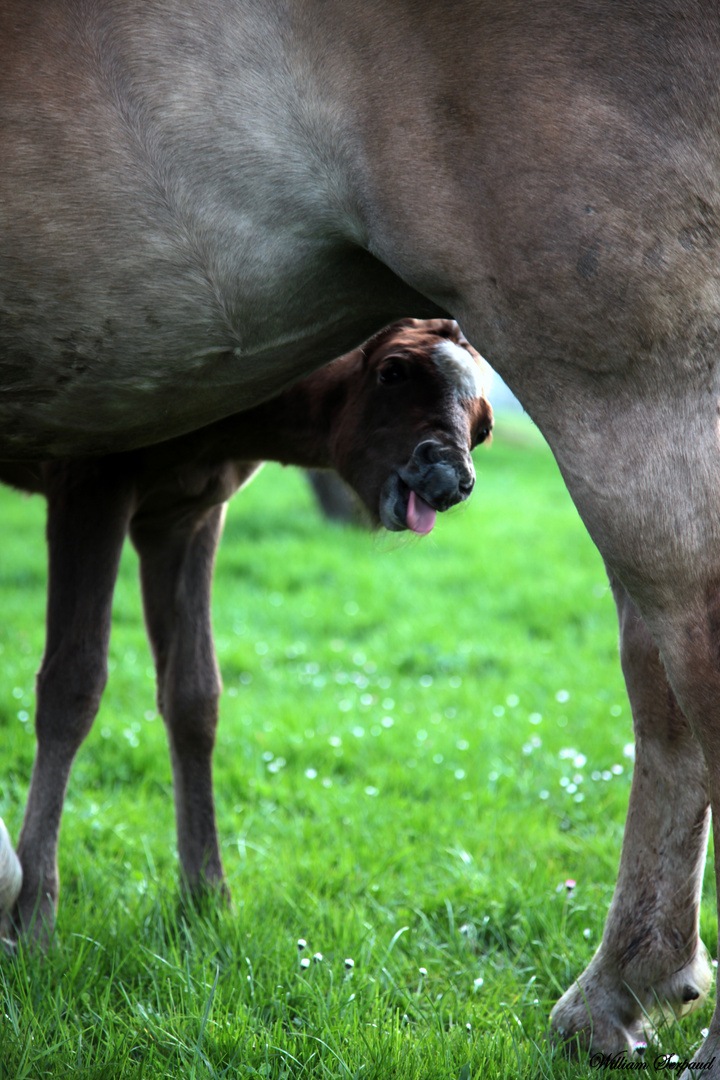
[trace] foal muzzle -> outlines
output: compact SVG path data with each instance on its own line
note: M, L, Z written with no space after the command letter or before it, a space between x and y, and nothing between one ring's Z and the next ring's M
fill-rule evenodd
M475 481L475 472L469 452L446 445L434 439L427 439L417 445L408 463L391 474L381 490L379 512L382 523L388 530L397 531L408 529L422 535L431 531L435 523L436 513L444 511L466 499L472 491Z

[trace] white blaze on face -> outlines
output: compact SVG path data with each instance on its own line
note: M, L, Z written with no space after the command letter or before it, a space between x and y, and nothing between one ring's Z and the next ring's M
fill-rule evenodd
M465 348L451 341L442 341L433 351L433 360L454 388L457 396L461 400L487 396L491 379L491 370L481 356L478 363Z

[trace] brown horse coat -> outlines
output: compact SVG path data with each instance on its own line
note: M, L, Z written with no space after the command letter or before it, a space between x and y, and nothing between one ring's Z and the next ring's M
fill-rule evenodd
M555 1026L609 1052L632 1046L657 999L682 1012L709 984L698 932L699 890L711 804L720 851L720 184L720 15L711 0L459 0L449 5L420 0L226 0L0 0L0 457L38 458L116 452L178 435L260 402L397 317L451 315L510 385L548 438L576 504L612 574L620 618L623 663L634 715L638 753L618 885L600 951L554 1012ZM720 1032L717 1014L703 1056L712 1057Z

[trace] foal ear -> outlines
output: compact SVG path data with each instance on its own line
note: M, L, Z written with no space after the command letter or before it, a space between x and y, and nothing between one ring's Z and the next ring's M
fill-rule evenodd
M456 321L449 319L437 320L438 325L435 331L438 335L459 345L468 346L469 344Z
M400 330L411 328L415 327L418 321L412 318L404 318L393 323L385 327L366 341L360 348L366 360Z

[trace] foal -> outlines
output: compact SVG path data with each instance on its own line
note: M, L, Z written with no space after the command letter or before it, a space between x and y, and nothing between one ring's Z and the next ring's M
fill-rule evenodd
M16 860L4 828L0 833L0 896L10 908L23 880L12 915L14 929L40 937L52 926L59 888L57 845L63 801L73 759L96 715L106 680L112 597L122 546L128 532L138 552L145 619L156 668L158 707L166 725L171 756L182 881L193 893L210 886L226 891L215 822L211 766L221 685L212 636L210 605L213 567L228 499L255 474L263 459L314 468L334 467L361 497L375 521L392 530L431 531L437 513L467 498L475 482L470 450L490 434L493 414L480 386L481 360L450 320L403 320L264 404L168 442L124 454L96 459L45 462L32 466L0 463L0 480L47 496L49 573L46 648L37 681L37 750Z

